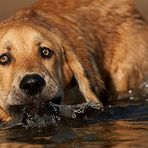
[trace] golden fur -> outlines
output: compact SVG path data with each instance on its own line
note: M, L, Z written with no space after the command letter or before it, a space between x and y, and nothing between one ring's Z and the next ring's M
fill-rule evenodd
M72 100L73 103L81 97L85 98L86 101L92 101L100 104L100 96L110 96L117 92L123 92L129 89L137 87L142 80L147 76L148 70L148 27L146 23L138 12L134 7L131 1L127 0L53 0L38 0L32 7L21 10L13 17L0 23L0 54L7 52L9 52L13 58L12 62L7 66L0 65L0 93L2 100L0 103L3 108L7 108L6 106L20 103L19 99L24 103L26 98L22 98L17 86L23 76L27 73L43 73L44 77L47 77L49 86L54 88L52 93L48 88L44 93L47 94L42 98L52 99L52 97L60 94L64 94L64 100ZM44 60L40 58L37 51L40 45L48 47L54 51L54 56L48 60ZM13 95L15 91L17 95ZM13 98L16 97L17 101Z

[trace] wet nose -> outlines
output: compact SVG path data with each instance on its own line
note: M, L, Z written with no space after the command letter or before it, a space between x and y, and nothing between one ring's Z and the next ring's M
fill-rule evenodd
M19 86L22 91L26 93L25 94L33 96L39 94L43 89L46 83L45 82L45 81L40 75L36 74L30 74L29 76L29 74L25 76L24 77L21 81Z

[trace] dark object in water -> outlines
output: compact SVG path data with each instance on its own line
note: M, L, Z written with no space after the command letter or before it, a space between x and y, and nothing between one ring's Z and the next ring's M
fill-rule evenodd
M31 110L26 107L24 107L24 108L20 106L13 108L11 108L11 120L7 122L0 124L0 128L2 129L6 129L14 127L20 125L27 127L27 126L32 127L45 127L57 122L61 118L71 118L82 117L87 113L85 112L89 113L95 110L102 110L102 107L98 105L94 104L91 102L89 103L85 102L81 104L73 105L59 105L48 102L48 103L36 113L34 114L29 111Z

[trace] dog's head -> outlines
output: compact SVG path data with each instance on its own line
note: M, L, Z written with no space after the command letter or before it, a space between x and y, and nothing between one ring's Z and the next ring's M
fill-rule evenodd
M41 102L48 100L56 99L60 101L63 96L63 92L62 87L63 89L62 76L62 62L60 50L60 45L52 33L50 33L50 38L49 40L48 35L44 34L46 32L41 32L29 26L25 25L18 25L2 30L4 31L0 37L0 89L1 105L4 106L8 104L11 105L18 105L30 103Z
M3 108L7 108L8 106L30 104L37 104L39 105L44 102L51 100L56 100L59 104L63 96L65 87L70 84L74 76L76 80L80 90L84 97L88 101L98 101L91 89L90 83L87 77L89 75L95 84L99 81L99 85L94 85L94 89L100 87L100 77L92 71L90 66L87 70L80 61L80 57L75 54L73 47L69 45L65 37L56 27L52 27L39 18L35 18L33 24L30 19L24 17L22 22L19 18L15 18L18 22L11 20L5 23L0 26L0 104Z

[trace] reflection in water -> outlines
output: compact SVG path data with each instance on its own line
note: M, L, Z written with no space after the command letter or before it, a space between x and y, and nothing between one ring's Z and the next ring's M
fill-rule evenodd
M131 147L146 147L148 146L147 142L148 132L147 133L148 129L148 123L146 121L136 122L118 121L120 122L117 122L115 126L116 128L115 133L113 134L117 135L115 137L116 140L118 138L119 141L123 141L124 142L120 142L116 143L116 147L126 147L124 148Z
M31 145L29 146L36 147L53 147L58 146L66 148L67 147L86 147L90 148L91 147L95 148L114 147L123 148L135 147L139 148L140 147L144 148L148 147L147 141L148 133L148 122L146 121L124 121L120 120L122 121L113 121L102 123L98 123L86 126L82 128L59 127L44 129L25 130L23 129L15 129L7 131L1 131L0 134L0 142L2 142L6 144L1 144L0 147L5 146L10 146L10 141L15 143L11 143L11 146L20 147L18 146L23 146L25 147Z

